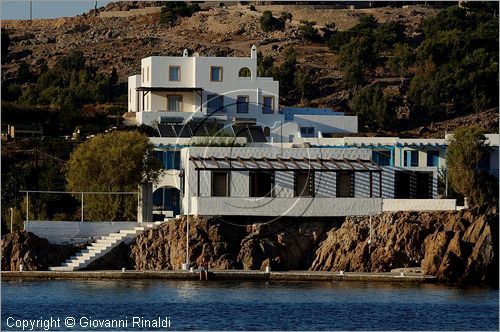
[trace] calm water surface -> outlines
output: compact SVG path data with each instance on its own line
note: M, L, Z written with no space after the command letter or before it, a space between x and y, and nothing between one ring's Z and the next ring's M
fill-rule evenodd
M25 319L60 319L59 329L54 322L49 330L86 330L85 323L112 319L127 322L127 329L141 329L133 326L133 317L141 317L145 320L169 319L171 330L385 330L499 330L499 311L498 290L478 288L462 289L433 285L373 283L287 282L252 282L230 281L209 282L144 280L92 281L38 281L3 281L1 288L1 309L2 331L23 329L9 326ZM67 317L74 317L75 326L70 328L64 324ZM112 330L104 327L96 327L95 330Z

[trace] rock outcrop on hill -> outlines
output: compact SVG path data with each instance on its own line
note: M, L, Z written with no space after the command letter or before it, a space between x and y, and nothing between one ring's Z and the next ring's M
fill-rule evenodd
M47 270L52 266L58 266L68 258L76 253L81 248L74 246L66 246L50 244L47 240L39 237L27 231L19 231L1 237L1 267L2 271L20 270L20 264L23 264L23 270L29 271L34 270Z

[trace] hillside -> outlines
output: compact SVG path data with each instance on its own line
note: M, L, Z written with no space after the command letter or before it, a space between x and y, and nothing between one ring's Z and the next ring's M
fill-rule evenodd
M352 90L346 87L342 80L343 75L337 54L333 53L325 43L314 43L301 39L299 31L300 20L315 20L317 29L333 21L340 32L356 25L363 14L373 15L379 23L398 21L405 25L405 33L410 43L418 43L422 38L422 22L426 18L435 16L439 10L421 6L410 6L406 8L340 9L319 9L280 5L256 6L255 12L242 5L232 5L224 9L210 8L179 19L176 26L170 27L159 23L159 13L126 17L100 17L93 12L75 17L68 17L50 20L18 21L6 21L2 22L11 39L8 62L2 65L2 82L7 83L15 79L22 61L28 64L32 73L36 74L45 62L50 66L60 57L74 50L81 50L87 59L87 63L108 74L116 67L118 82L125 86L128 76L140 72L140 59L152 55L180 55L184 49L204 55L217 56L248 56L251 45L255 44L264 56L272 56L277 64L283 60L284 49L292 45L297 54L298 67L307 71L313 79L310 83L312 93L302 100L284 97L280 103L324 107L350 112L348 104L353 95ZM377 66L367 75L368 84L380 82L385 91L398 100L396 110L397 118L407 118L408 107L404 89L400 79L381 66ZM271 10L276 17L285 10L293 15L292 21L286 23L284 31L262 32L258 21L264 10ZM397 136L413 135L422 126L427 126L431 123L421 122L417 124L403 122L396 125ZM486 129L498 127L498 111L479 113ZM112 3L99 11L112 11L126 8L128 4ZM445 129L421 132L421 136L432 135L443 136ZM468 123L468 117L460 121L461 116L453 115L460 120L450 122L451 128L445 125L447 130L453 129L453 123Z

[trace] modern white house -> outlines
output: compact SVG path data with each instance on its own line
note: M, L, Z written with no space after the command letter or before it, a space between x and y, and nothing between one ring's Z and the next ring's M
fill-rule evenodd
M251 127L254 131L262 132L259 142L290 142L297 136L312 137L322 132L335 133L353 133L357 131L357 117L325 109L278 108L279 82L267 77L257 77L257 48L252 46L249 57L204 57L194 53L190 57L186 49L181 57L163 56L151 56L141 60L141 71L139 75L130 76L128 80L128 112L135 112L137 123L158 127L161 137L193 137L192 124L203 124L198 129L204 131L207 123L217 123L225 131L237 135L245 128Z
M456 208L455 200L438 199L438 179L446 180L446 154L451 135L441 139L413 139L393 137L352 137L358 130L358 118L328 109L287 107L279 108L279 83L271 78L257 77L257 50L253 45L249 57L203 57L195 53L190 56L186 49L181 57L152 56L141 60L141 74L129 77L129 111L136 113L137 123L150 125L157 129L158 136L149 138L155 147L155 155L163 163L164 171L159 181L142 189L142 209L139 220L149 221L189 214L201 215L320 216L365 215L390 210L452 210ZM498 134L486 135L491 149L489 160L485 160L481 167L498 177Z

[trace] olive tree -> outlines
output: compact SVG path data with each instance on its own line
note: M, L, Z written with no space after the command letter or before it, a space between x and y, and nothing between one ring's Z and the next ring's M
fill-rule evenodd
M160 162L152 155L152 146L146 136L135 131L128 132L117 132L99 135L79 145L71 154L66 173L68 191L115 192L138 192L138 185L157 181L161 167ZM132 220L136 217L137 195L87 194L84 198L85 217L94 220Z
M481 128L473 127L464 127L455 131L448 148L447 157L447 166L449 173L449 178L450 184L455 191L467 198L470 205L479 205L488 202L496 201L495 197L498 192L498 182L493 180L485 170L480 169L480 162L488 157L488 144Z

